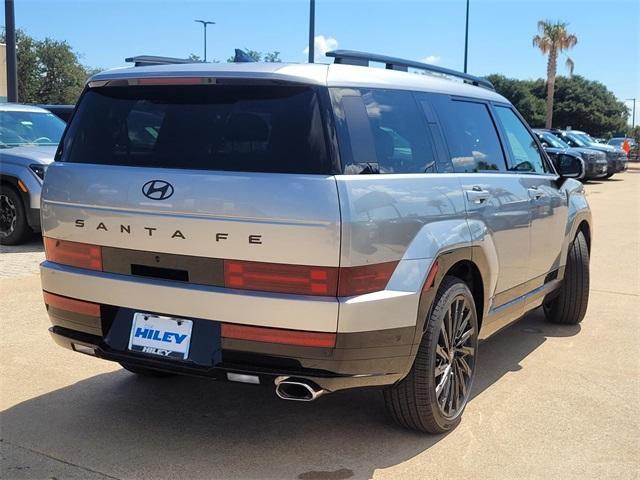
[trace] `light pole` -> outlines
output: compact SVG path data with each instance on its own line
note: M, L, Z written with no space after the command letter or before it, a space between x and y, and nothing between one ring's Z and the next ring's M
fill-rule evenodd
M308 63L314 63L314 59L315 27L315 0L310 0L309 28L309 36L308 59Z
M633 102L632 117L632 126L631 124L632 130L635 126L635 120L636 102L636 97L632 98L625 99L625 101L631 101Z
M207 25L212 25L216 23L212 21L199 20L198 18L198 20L194 20L195 22L200 23L203 25L204 29L204 62L208 61L207 60Z
M7 81L7 98L8 102L18 102L18 97L17 67L16 46L15 19L14 8L14 0L5 0L5 27L6 49Z
M468 49L468 40L469 18L469 0L467 0L466 3L466 10L465 33L465 38L464 61L464 73L467 73L467 69Z

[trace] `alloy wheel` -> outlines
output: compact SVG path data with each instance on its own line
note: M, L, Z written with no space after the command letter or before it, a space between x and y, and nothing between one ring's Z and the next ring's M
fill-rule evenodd
M0 194L0 237L8 237L13 233L16 227L17 219L17 211L16 206L12 200L5 194Z
M476 355L474 326L471 320L472 311L466 298L462 295L458 295L451 302L443 319L436 349L436 359L434 373L436 386L435 390L438 405L442 414L447 418L454 418L464 408L470 393Z

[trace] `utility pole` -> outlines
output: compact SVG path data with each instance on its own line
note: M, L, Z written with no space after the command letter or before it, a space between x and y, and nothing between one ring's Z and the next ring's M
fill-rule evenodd
M632 130L635 126L635 121L636 103L636 99L635 97L633 98L624 99L627 101L631 101L633 102L632 115L632 126L631 124Z
M468 41L469 19L469 0L467 0L466 3L466 12L465 33L465 37L464 60L464 73L467 73L468 57Z
M198 20L194 20L194 21L202 24L204 28L204 62L207 62L207 25L212 25L216 23L212 21Z
M308 59L308 63L314 63L314 58L315 52L314 54L315 32L315 0L310 0L309 28L309 36Z
M16 103L18 99L17 62L16 45L15 18L14 5L14 0L5 0L5 28L6 46L7 82L7 98L8 102Z

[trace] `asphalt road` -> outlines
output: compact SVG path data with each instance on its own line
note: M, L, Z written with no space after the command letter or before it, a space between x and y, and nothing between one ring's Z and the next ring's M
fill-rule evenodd
M447 436L426 436L401 430L386 417L379 391L353 391L328 395L313 403L283 402L270 389L194 378L141 379L110 363L70 352L55 346L47 334L48 320L42 302L36 264L42 256L41 242L35 241L25 247L0 249L0 380L1 478L94 479L201 478L338 480L352 478L450 479L465 478L640 478L640 165L610 180L586 185L595 220L592 260L591 296L587 316L580 327L561 327L547 324L538 310L481 345L473 397L458 428Z

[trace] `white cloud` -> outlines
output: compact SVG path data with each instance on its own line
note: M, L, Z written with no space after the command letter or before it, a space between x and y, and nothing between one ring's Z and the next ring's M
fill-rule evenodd
M314 58L316 62L326 62L330 59L324 55L329 51L334 50L338 48L338 42L335 38L331 37L326 37L323 35L316 35L314 38ZM304 54L308 56L309 50L307 46L303 51Z
M421 62L429 64L437 64L441 59L441 57L436 55L430 55L421 59Z

